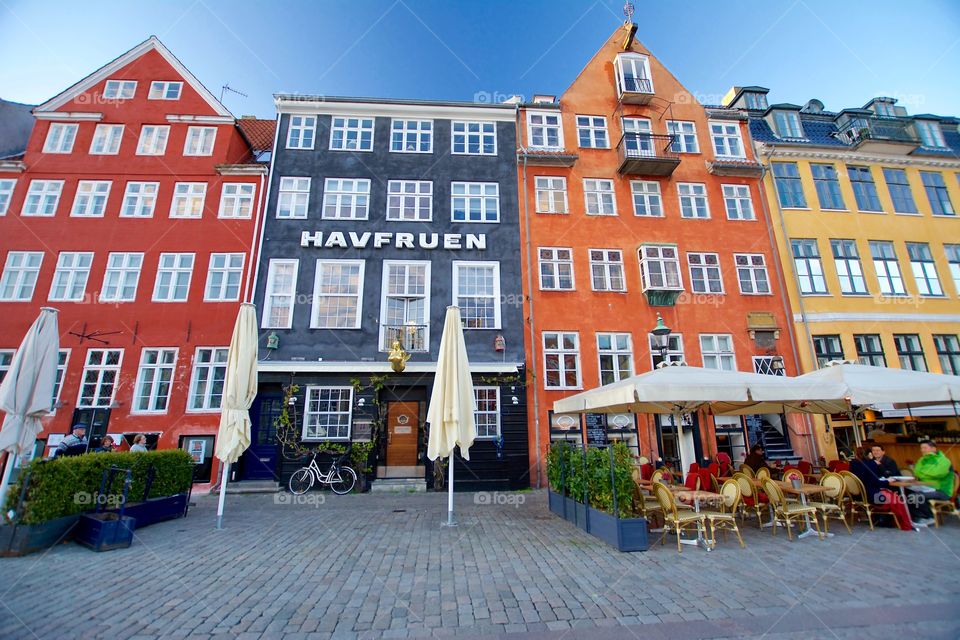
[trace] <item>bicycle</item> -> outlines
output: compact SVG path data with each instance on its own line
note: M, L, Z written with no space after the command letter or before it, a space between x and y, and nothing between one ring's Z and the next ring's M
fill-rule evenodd
M312 488L315 482L329 485L334 494L343 495L349 493L355 486L357 479L355 471L351 467L341 464L349 456L349 452L336 457L331 463L329 469L324 473L316 462L318 451L311 451L309 464L299 469L291 476L288 484L291 492L296 495L300 495Z

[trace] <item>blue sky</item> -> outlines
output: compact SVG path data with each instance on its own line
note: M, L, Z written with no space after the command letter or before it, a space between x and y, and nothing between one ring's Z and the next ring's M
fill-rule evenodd
M493 0L470 2L451 0L336 0L256 2L249 0L169 0L162 2L45 2L41 0L4 0L0 5L0 79L0 98L30 103L42 102L154 33L217 95L225 82L249 96L226 95L224 102L234 113L271 117L273 92L463 100L501 99L511 94L562 93L601 44L623 20L623 0ZM636 1L635 21L639 24L638 36L702 102L715 103L731 85L756 84L771 87L770 101L802 103L816 96L830 109L859 106L875 95L897 96L910 113L960 114L960 4L957 0L857 1L784 0L765 4L740 0L668 2Z

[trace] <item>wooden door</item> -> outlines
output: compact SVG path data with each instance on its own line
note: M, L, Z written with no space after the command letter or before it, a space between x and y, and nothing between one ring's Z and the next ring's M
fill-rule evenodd
M417 466L417 447L419 436L419 402L390 402L388 406L387 431L388 439L387 444L386 465L391 466Z

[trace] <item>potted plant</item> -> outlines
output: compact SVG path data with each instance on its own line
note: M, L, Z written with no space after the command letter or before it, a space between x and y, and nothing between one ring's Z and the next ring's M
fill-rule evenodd
M132 481L132 469L123 469L114 466L103 471L100 488L96 495L95 502L97 506L95 512L82 514L73 535L77 542L98 552L129 547L132 542L136 520L129 516L124 515L124 506ZM122 492L119 499L120 507L119 513L104 510L109 498L115 498L111 490L116 476L124 477Z
M79 520L79 514L63 515L59 517L44 517L44 513L36 513L33 518L25 520L17 517L18 509L12 509L3 516L6 520L9 513L14 513L14 518L0 526L0 556L20 556L51 547L67 539ZM31 469L27 468L20 475L20 480L10 488L8 504L12 501L17 505L23 505L30 482Z

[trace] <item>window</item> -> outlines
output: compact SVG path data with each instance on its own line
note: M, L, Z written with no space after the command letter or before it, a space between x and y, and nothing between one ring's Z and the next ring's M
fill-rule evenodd
M310 328L323 329L356 329L361 327L361 302L363 290L364 270L364 260L317 260Z
M332 120L330 140L330 150L372 151L374 134L374 118L344 117L334 116Z
M817 241L813 239L793 239L791 244L796 274L801 294L807 295L814 294L827 294L828 290L823 272Z
M781 138L787 138L802 139L804 136L801 126L799 114L791 111L774 111L774 122L776 129L777 136Z
M10 368L15 354L15 350L0 350L0 382L2 382Z
M583 183L586 213L589 215L616 215L616 203L614 189L612 180L596 179L584 179Z
M243 272L245 254L241 253L210 253L204 300L210 302L236 301L240 300L240 288Z
M703 368L733 371L737 369L736 364L732 336L728 334L701 334L699 338L703 363Z
M453 121L452 126L452 154L497 155L496 122L462 121Z
M453 261L453 304L460 307L462 323L465 329L497 329L501 327L499 262L469 262Z
M623 142L624 146L625 156L629 158L644 157L655 157L659 152L654 148L652 134L651 123L649 119L641 118L622 118L624 137Z
M622 292L626 291L622 254L621 250L605 249L589 249L589 253L592 287L594 291L609 291Z
M143 348L141 355L134 396L133 413L166 413L169 404L177 355L177 348Z
M94 253L90 252L61 252L59 255L48 298L51 301L69 301L76 302L83 301Z
M0 277L0 301L12 302L27 302L31 301L43 258L43 252L38 252L9 251L7 255L3 273Z
M778 355L766 356L752 356L753 365L755 373L763 375L773 375L786 376L785 371L783 357Z
M107 267L105 271L103 284L99 300L103 302L127 302L135 299L138 282L143 260L143 253L109 253Z
M953 281L956 292L960 295L960 244L944 244L944 250L948 263L949 272Z
M112 184L110 181L95 181L79 180L77 189L71 213L72 217L103 217L106 204Z
M942 148L946 146L941 128L939 122L916 120L914 122L917 133L921 140L923 146L930 148Z
M818 364L818 368L824 367L827 363L838 360L843 360L844 356L839 335L816 335L812 337L816 357Z
M22 210L22 216L55 216L57 206L64 182L60 180L31 180Z
M722 185L722 189L727 217L730 220L755 220L755 215L750 194L750 190L748 185Z
M143 125L138 143L136 155L164 155L169 134L169 126Z
M866 167L848 166L848 173L854 193L858 209L862 211L882 211L874 181L870 169Z
M232 219L251 218L254 205L255 183L224 183L222 187L218 217Z
M645 245L640 247L639 253L640 257L640 265L644 291L649 289L664 290L683 290L678 253L676 246L668 245Z
M545 362L545 389L576 389L581 387L579 355L579 335L575 332L543 332L542 336Z
M499 222L499 184L483 182L452 182L451 187L451 220L457 222Z
M617 58L617 67L619 88L621 93L627 92L632 93L654 93L653 88L648 57L635 54L619 54Z
M316 387L312 386L307 388L306 402L302 440L320 440L349 439L352 419L353 393L353 387Z
M155 286L152 300L156 302L185 302L188 297L194 262L194 255L187 253L160 253Z
M127 182L119 217L141 217L148 218L153 216L159 187L159 183L153 182Z
M123 353L123 349L88 349L76 408L109 408L113 402L120 372Z
M61 349L58 353L58 362L53 397L53 406L55 411L60 399L64 377L65 377L70 350L68 349ZM0 366L0 382L2 382L2 366ZM2 353L0 353L0 363L2 363Z
M499 387L491 386L489 387L475 387L474 392L477 410L474 414L477 431L477 438L500 438Z
M819 202L820 209L841 210L845 210L846 208L840 188L836 167L832 164L819 164L813 163L810 165Z
M311 178L289 177L280 177L277 211L277 219L306 219L307 217L311 182Z
M942 174L938 172L931 172L921 171L920 174L931 208L933 215L955 216L956 212L953 206Z
M744 150L740 132L740 128L738 123L720 123L712 122L710 125L710 130L716 156L722 158L737 158L741 159L745 158Z
M534 148L558 150L563 149L563 137L559 112L550 113L527 111L528 141L529 146Z
M775 184L779 199L780 206L787 208L807 208L798 169L796 163L788 162L773 162L773 171Z
M619 381L631 377L633 373L633 359L630 333L596 333L599 368L599 377L601 385Z
M607 129L606 118L598 116L583 116L577 115L576 120L577 130L579 145L582 148L595 148L606 149L610 147Z
M555 213L564 214L568 213L568 206L566 184L566 179L562 177L549 177L542 176L535 177L536 199L536 211L539 213Z
M955 375L960 375L960 342L957 335L934 335L933 337L940 364L942 374Z
M710 217L708 205L705 185L701 183L678 183L678 192L681 209L681 217L688 218L708 219Z
M906 295L905 289L897 257L892 242L882 241L870 241L869 245L874 266L879 282L880 290L882 295Z
M633 199L634 212L636 216L663 217L663 211L660 187L659 182L647 181L631 181L631 188Z
M768 107L767 97L763 94L755 93L745 93L744 96L746 100L746 108L752 110L766 110Z
M900 363L900 367L903 369L925 372L927 369L920 340L918 334L894 334L894 340Z
M43 148L43 153L60 154L68 154L72 152L78 128L78 124L51 123L49 127Z
M763 254L734 254L734 260L737 270L740 292L746 295L764 295L770 293L770 285Z
M920 296L942 296L943 292L933 258L928 243L914 243L908 242L906 245L912 271Z
M691 281L691 290L696 293L722 294L724 291L718 254L712 253L687 253L688 263Z
M429 351L428 321L430 306L429 302L430 284L430 262L408 262L384 261L381 309L381 350L388 351L395 340L400 342L407 351Z
M116 124L97 124L93 139L90 146L89 153L93 155L114 155L118 154L122 139L124 130L124 125Z
M391 152L432 153L433 124L432 120L405 120L393 119L391 125Z
M148 98L150 100L177 100L180 98L183 84L182 82L174 81L152 81L150 87Z
M883 171L893 205L893 208L896 213L902 213L917 214L917 209L906 174L903 169L894 169L884 168Z
M840 285L841 293L847 295L864 295L868 293L855 240L841 239L831 239L830 243Z
M568 248L556 248L542 247L538 249L539 260L540 282L540 290L574 290L574 274L572 250Z
M109 99L129 99L134 98L137 82L132 80L106 80L105 87L103 93L103 97Z
M289 119L289 123L286 148L291 149L301 149L312 150L314 147L314 143L316 128L316 116L295 115L291 115Z
M391 221L432 221L433 184L431 181L408 181L390 180L388 184L388 198L386 220Z
M9 208L9 206L15 186L17 180L9 179L2 179L0 182L0 216L6 215Z
M696 133L695 122L675 121L667 120L667 133L673 136L671 144L671 151L678 153L699 153L699 148Z
M186 156L208 156L212 155L217 131L216 127L207 127L189 126L187 132L183 154Z
M265 299L262 317L262 328L291 328L293 319L299 261L295 259L270 259L265 288Z
M171 203L170 214L170 218L198 218L202 217L204 208L205 196L207 187L207 183L195 183L179 182L175 184L174 193Z
M327 219L341 219L366 220L368 216L370 185L370 179L329 178L325 180L322 218Z
M194 411L215 411L221 408L228 353L228 348L198 348L195 355L190 387L188 409Z
M859 364L884 367L887 366L881 341L880 336L876 334L854 334L854 340Z

